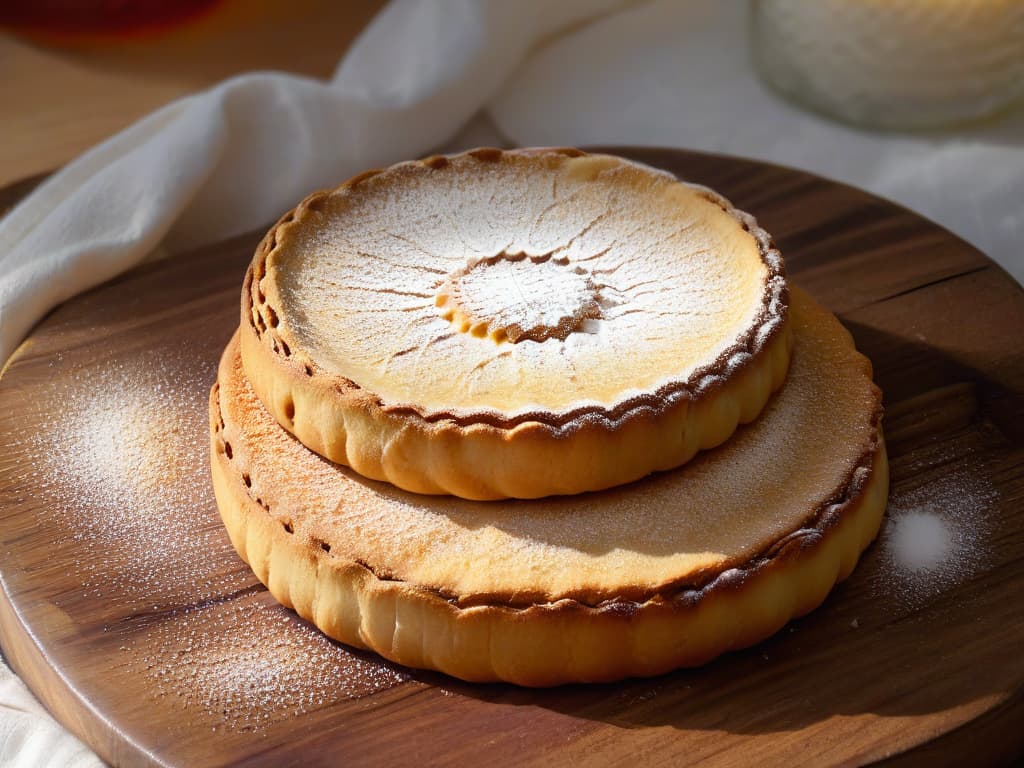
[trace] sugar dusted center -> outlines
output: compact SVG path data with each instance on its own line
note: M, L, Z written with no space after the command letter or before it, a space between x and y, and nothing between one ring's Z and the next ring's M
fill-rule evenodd
M601 317L601 296L599 288L587 270L562 256L503 253L472 262L448 275L438 287L435 302L441 313L460 332L493 339L497 343L530 341L541 342L550 338L564 340L573 332L589 332Z

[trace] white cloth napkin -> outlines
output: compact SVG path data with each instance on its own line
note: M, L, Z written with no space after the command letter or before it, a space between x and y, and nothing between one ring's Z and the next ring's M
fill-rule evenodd
M54 720L39 703L20 679L13 674L6 666L0 665L0 765L12 768L42 768L46 766L59 766L63 768L97 768L103 764L95 754Z
M34 323L59 302L136 265L158 246L168 254L265 225L313 189L332 186L361 170L424 154L445 143L484 106L504 135L521 144L660 144L751 156L800 167L857 184L918 209L984 249L1020 279L1024 278L1024 254L1019 246L1024 218L1024 109L984 128L919 136L873 134L836 125L781 102L755 78L747 51L744 3L695 0L623 5L622 0L439 0L433 3L401 0L387 7L357 42L329 83L275 73L248 74L164 107L76 160L43 184L0 223L0 363L4 362ZM70 734L59 732L15 677L0 669L0 765L98 765Z

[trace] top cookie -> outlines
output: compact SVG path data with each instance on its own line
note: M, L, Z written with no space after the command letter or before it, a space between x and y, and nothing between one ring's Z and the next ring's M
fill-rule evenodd
M531 498L606 488L685 463L697 450L720 444L742 423L754 419L786 375L791 345L781 257L752 219L709 190L680 182L669 174L616 157L565 150L484 150L397 165L360 175L331 192L313 194L272 228L256 252L242 295L242 356L246 374L270 413L308 447L367 476L419 493L448 493L472 499Z

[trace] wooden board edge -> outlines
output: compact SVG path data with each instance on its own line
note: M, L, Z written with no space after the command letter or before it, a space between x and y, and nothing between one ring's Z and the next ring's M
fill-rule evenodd
M70 731L108 763L117 764L129 761L134 765L165 765L149 752L123 734L116 744L112 736L113 726L78 692L48 659L25 625L10 600L5 579L0 574L0 647L9 665L58 723Z

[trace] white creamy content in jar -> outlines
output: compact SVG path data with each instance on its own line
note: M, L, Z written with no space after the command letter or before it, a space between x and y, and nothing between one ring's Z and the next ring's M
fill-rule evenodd
M923 128L938 127L986 117L1024 98L1024 0L753 0L752 46L761 75L770 85L805 106L849 122L879 128Z

